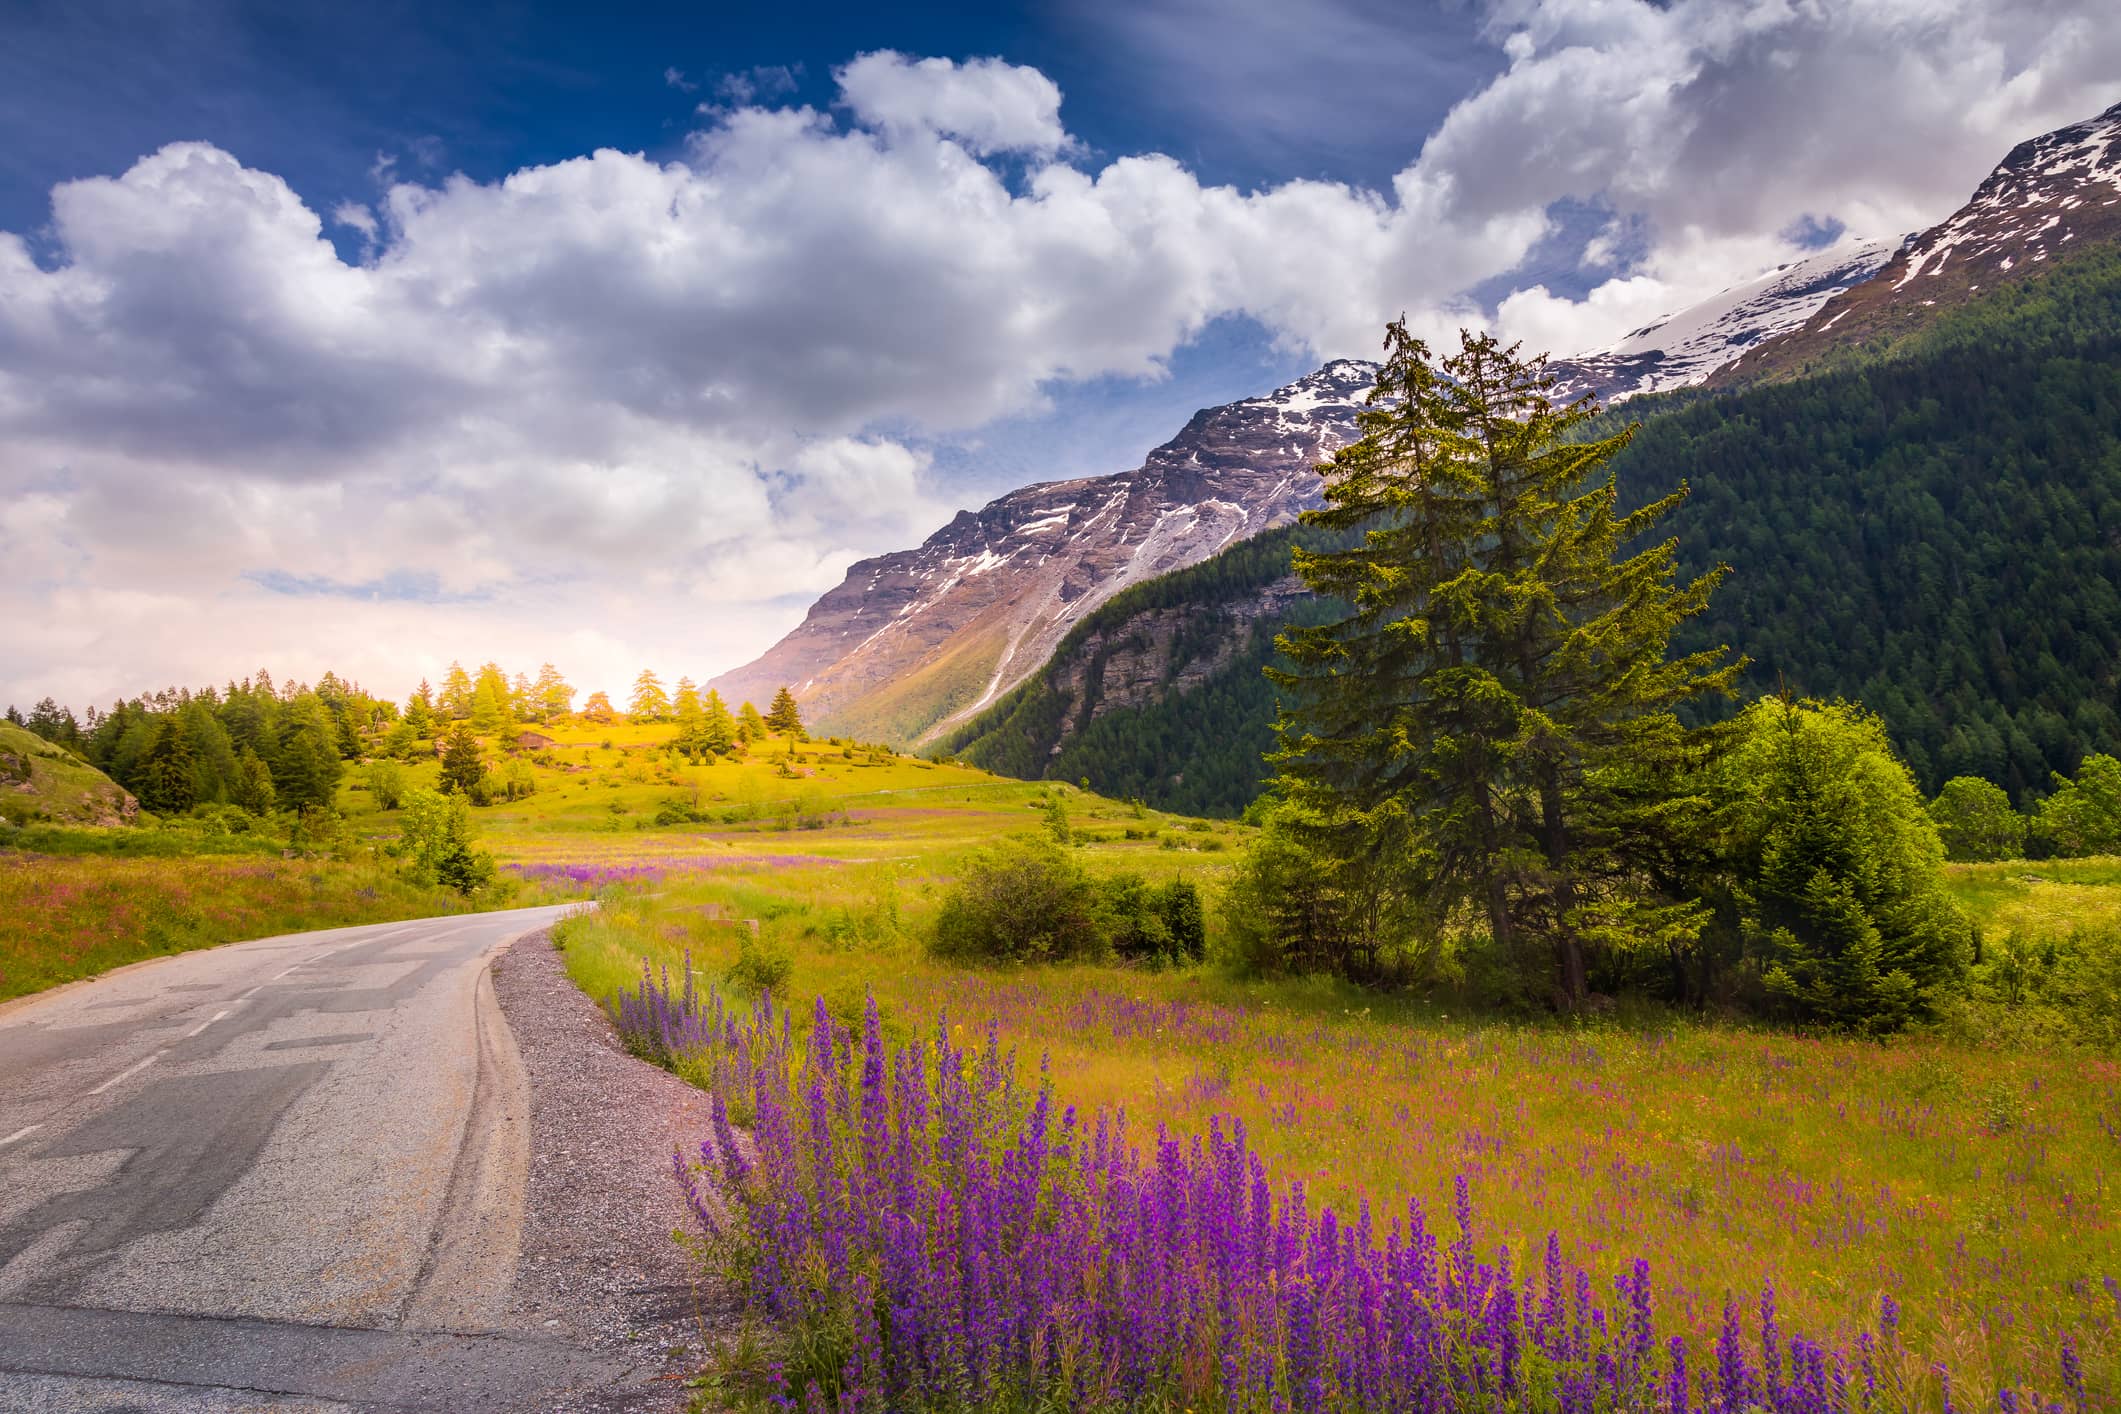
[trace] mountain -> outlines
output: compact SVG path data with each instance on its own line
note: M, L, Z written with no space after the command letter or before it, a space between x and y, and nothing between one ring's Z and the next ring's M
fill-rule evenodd
M802 624L757 660L712 682L727 698L763 701L782 683L792 687L813 727L826 732L899 742L920 741L990 703L1043 664L1071 627L1125 586L1195 563L1316 503L1319 481L1313 467L1354 433L1354 415L1374 379L1374 365L1342 359L1266 396L1203 410L1132 472L1029 486L957 517L918 548L861 561L810 609Z
M801 624L758 659L712 681L726 698L764 701L783 683L795 692L813 726L824 732L905 743L931 742L1010 691L1043 663L1067 633L1111 597L1133 584L1193 563L1318 504L1316 464L1355 434L1355 415L1376 375L1371 362L1340 359L1273 393L1197 412L1181 432L1130 472L1029 486L959 515L916 549L863 560L811 608ZM1801 323L1820 303L1883 263L1885 247L1850 242L1730 290L1636 333L1614 347L1549 365L1570 397L1588 392L1608 401L1699 382L1731 352Z
M1549 362L1565 399L1589 394L1609 403L1642 394L1698 385L1753 346L1803 325L1828 301L1875 275L1888 262L1893 250L1886 242L1845 240L1806 259L1783 266L1632 333L1609 348Z
M1203 411L1133 472L1028 487L959 516L917 549L862 561L764 656L714 681L725 696L763 701L782 683L792 687L813 725L826 732L912 744L931 744L982 712L1035 672L1073 627L1126 586L1202 560L1239 539L1284 523L1318 501L1317 461L1354 434L1354 414L1374 377L1374 365L1344 359L1269 395ZM2121 211L2115 202L2117 110L2019 146L1955 217L1897 247L1850 239L1673 314L1607 348L1549 362L1564 396L1593 395L1609 403L1680 388L1754 380L1769 368L1800 369L1835 348L1867 339L1889 315L1908 327L2008 274L2044 266L2051 253L2110 239Z
M1881 715L1926 790L1959 773L1986 776L2024 800L2091 751L2121 752L2121 244L2106 242L2049 262L2038 277L1998 285L1884 349L1858 353L1810 376L1708 396L1650 395L1626 408L1642 428L1613 464L1625 497L1638 501L1687 479L1693 494L1667 524L1679 541L1681 577L1727 562L1733 575L1674 642L1679 652L1726 643L1752 658L1747 691L1791 690L1860 700ZM1114 599L1066 639L1051 664L944 740L963 760L1024 778L1087 779L1100 791L1203 813L1237 813L1256 793L1272 738L1273 694L1260 675L1281 622L1313 621L1332 607L1301 595L1285 566L1294 530L1277 531Z
M1267 771L1261 756L1270 744L1275 695L1262 670L1273 656L1274 635L1290 624L1328 621L1340 606L1310 596L1289 568L1293 545L1321 548L1330 540L1319 531L1291 525L1269 530L1198 564L1120 592L1070 630L1046 666L985 711L942 738L935 749L995 772L1027 779L1091 780L1100 792L1119 798L1140 798L1184 814L1233 815L1255 796Z
M1711 386L1738 386L1796 375L1843 350L1903 335L1996 285L2033 275L2075 250L2121 239L2121 103L2098 116L2021 143L2004 158L1966 204L1944 221L1905 240L1875 276L1820 303L1799 327L1746 351L1715 372Z

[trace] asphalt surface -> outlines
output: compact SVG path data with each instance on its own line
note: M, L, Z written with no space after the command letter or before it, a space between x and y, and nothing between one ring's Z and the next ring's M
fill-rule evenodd
M162 960L0 1008L0 1410L537 1410L619 1378L620 1365L576 1344L510 1329L509 1293L521 1242L531 1138L529 1082L488 971L498 951L562 913L546 908L327 931L248 942Z

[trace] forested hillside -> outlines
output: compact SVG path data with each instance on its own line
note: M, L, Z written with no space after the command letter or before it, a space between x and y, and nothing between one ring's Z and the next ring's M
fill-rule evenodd
M1859 364L1803 380L1651 413L1616 465L1624 486L1655 490L1687 479L1694 495L1674 521L1684 574L1723 560L1735 571L1703 615L1674 638L1678 651L1726 641L1752 657L1752 685L1859 699L1882 715L1926 791L1957 774L1984 775L2021 798L2089 752L2121 747L2117 699L2121 614L2121 253L2105 247L2039 280L2005 287Z
M1893 345L1872 345L1842 366L1800 381L1720 395L1638 399L1610 417L1642 421L1640 435L1614 462L1624 490L1690 483L1693 497L1666 525L1679 538L1682 575L1725 561L1734 570L1705 615L1682 628L1675 651L1726 642L1751 658L1747 688L1857 698L1881 714L1926 791L1959 773L1988 777L2022 800L2089 752L2121 749L2116 677L2121 641L2121 252L2089 249L2044 276L1996 290ZM1259 671L1272 649L1269 625L1248 617L1286 568L1291 531L1275 531L1117 598L1063 643L1046 670L944 744L975 763L1014 775L1090 781L1099 789L1181 809L1234 814L1257 792L1274 700ZM1147 632L1156 616L1188 625L1169 640L1165 689L1146 702L1102 711L1104 668L1128 626ZM1197 646L1217 633L1227 640L1219 657ZM1187 665L1212 662L1193 682Z
M1103 794L1157 801L1164 808L1202 814L1235 814L1257 794L1267 771L1260 757L1271 743L1276 698L1263 673L1277 632L1287 623L1322 621L1336 609L1305 596L1289 568L1293 544L1322 545L1328 536L1284 526L1246 540L1210 560L1121 592L1071 632L1043 670L941 744L939 750L1001 774L1072 781L1087 777Z

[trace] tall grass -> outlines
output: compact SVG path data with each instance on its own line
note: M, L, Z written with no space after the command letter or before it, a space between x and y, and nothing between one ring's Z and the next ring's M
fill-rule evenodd
M497 906L487 895L473 903L448 889L412 883L397 871L372 862L292 860L251 855L158 857L87 853L63 856L0 850L0 999L18 996L147 958L279 933L444 914Z
M2057 1386L2057 1349L2069 1337L2095 1389L2116 1390L2121 1198L2121 1065L2103 1056L1994 1051L1930 1038L1893 1044L1815 1039L1652 1016L1585 1027L1481 1022L1324 983L1238 983L1207 970L1148 972L1102 967L969 971L935 963L918 939L947 858L895 866L753 869L729 876L673 876L603 919L600 971L576 973L594 996L637 983L642 958L720 978L736 958L731 919L752 919L794 962L786 993L798 1006L820 996L844 1023L873 990L887 1035L923 1035L943 1014L975 1036L991 1024L1026 1055L1045 1054L1058 1096L1086 1112L1124 1108L1137 1132L1198 1136L1242 1123L1265 1164L1342 1213L1445 1209L1459 1174L1479 1193L1485 1231L1522 1254L1552 1231L1585 1268L1616 1274L1636 1255L1655 1254L1660 1326L1701 1346L1718 1338L1726 1298L1749 1300L1774 1281L1786 1319L1845 1351L1874 1323L1884 1295L1900 1299L1912 1385L1940 1398L1928 1364L1952 1368L1962 1407L1991 1407L2004 1388Z

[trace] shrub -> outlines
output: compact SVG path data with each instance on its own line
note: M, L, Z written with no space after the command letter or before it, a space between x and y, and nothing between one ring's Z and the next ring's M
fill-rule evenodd
M777 993L784 987L793 971L793 956L786 947L761 935L755 928L741 927L737 930L738 955L726 974L732 984L751 994Z
M940 957L1028 962L1098 958L1107 952L1107 941L1099 919L1095 891L1077 863L1048 841L1016 840L980 854L944 900L934 925L933 948Z
M468 895L492 883L496 866L491 855L474 847L475 833L465 796L417 788L404 796L400 849L416 879L440 883Z
M399 808L405 791L405 776L402 766L396 761L386 759L373 762L367 767L364 778L366 788L379 809L388 811Z
M1146 884L1139 876L1128 874L1109 879L1099 890L1111 947L1123 959L1173 965L1200 960L1206 950L1200 893L1190 882L1179 880L1157 885Z
M1936 825L1948 859L1963 862L2006 860L2022 857L2026 838L2026 820L2013 807L2006 792L1992 783L1979 777L1961 776L1948 780L1927 809Z
M2070 857L2121 852L2121 760L2102 754L2086 755L2074 780L2056 774L2054 793L2041 802L2034 821L2033 831L2051 853Z

